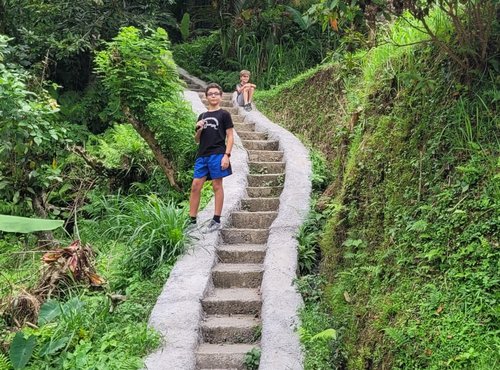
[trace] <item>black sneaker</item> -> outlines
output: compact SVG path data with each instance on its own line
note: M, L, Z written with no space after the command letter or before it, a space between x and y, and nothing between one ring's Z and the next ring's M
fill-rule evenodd
M244 107L245 111L247 111L247 112L252 110L252 107L250 103L246 104Z

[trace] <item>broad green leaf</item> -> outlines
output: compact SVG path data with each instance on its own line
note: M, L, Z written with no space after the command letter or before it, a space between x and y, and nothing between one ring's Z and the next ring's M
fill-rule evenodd
M44 356L51 355L55 353L66 345L70 339L69 337L64 337L57 340L53 341L52 340L44 345L40 350L39 354L41 355L39 356Z
M12 342L10 347L9 354L12 366L16 370L20 369L24 369L27 364L32 356L33 350L36 344L36 336L31 336L27 339L24 338L24 334L21 332L17 332Z
M312 341L317 340L329 340L333 339L333 340L337 339L337 332L335 329L329 328L331 329L327 329L315 335L311 338Z
M311 23L308 18L310 17L304 16L297 10L289 6L285 6L285 7L292 16L294 21L297 23L302 30L306 30L310 27Z
M180 30L183 41L185 41L187 40L189 36L190 22L190 15L187 11L183 16L180 25Z
M38 321L38 325L43 325L51 321L55 318L61 314L61 310L60 303L56 300L51 299L51 300L46 301L41 307Z
M41 231L48 231L56 229L64 224L64 220L52 220L44 219L30 218L15 216L4 215L0 215L0 231L7 232L27 233Z

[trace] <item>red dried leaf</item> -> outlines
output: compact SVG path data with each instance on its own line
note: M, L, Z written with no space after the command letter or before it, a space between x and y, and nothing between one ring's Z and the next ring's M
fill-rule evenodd
M51 251L46 253L42 256L42 261L45 263L49 264L58 260L62 255L62 250L58 249L58 250Z
M104 284L105 282L105 280L98 275L94 273L89 273L88 275L90 282L92 286L100 286Z
M333 29L337 32L338 32L338 20L336 18L332 17L329 20L330 25L332 28Z

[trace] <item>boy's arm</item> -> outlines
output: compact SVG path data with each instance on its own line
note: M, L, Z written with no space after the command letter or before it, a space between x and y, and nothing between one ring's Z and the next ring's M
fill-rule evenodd
M201 132L202 134L204 124L204 120L200 120L196 123L195 130L195 134L194 139L197 144L201 143L200 142Z
M234 143L233 128L230 128L226 129L226 136L227 140L226 145L226 150L221 162L221 166L223 170L227 169L229 167L230 161L230 156L233 144Z
M226 129L226 135L227 139L226 146L226 153L231 153L234 142L234 139L233 128L230 128Z

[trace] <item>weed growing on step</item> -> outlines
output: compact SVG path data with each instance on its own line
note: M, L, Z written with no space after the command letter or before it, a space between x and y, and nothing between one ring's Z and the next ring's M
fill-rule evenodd
M247 370L256 370L258 369L260 364L261 352L260 348L254 348L245 354L244 365L245 366Z
M252 338L252 342L256 342L260 341L262 334L262 325L259 325L255 327Z

